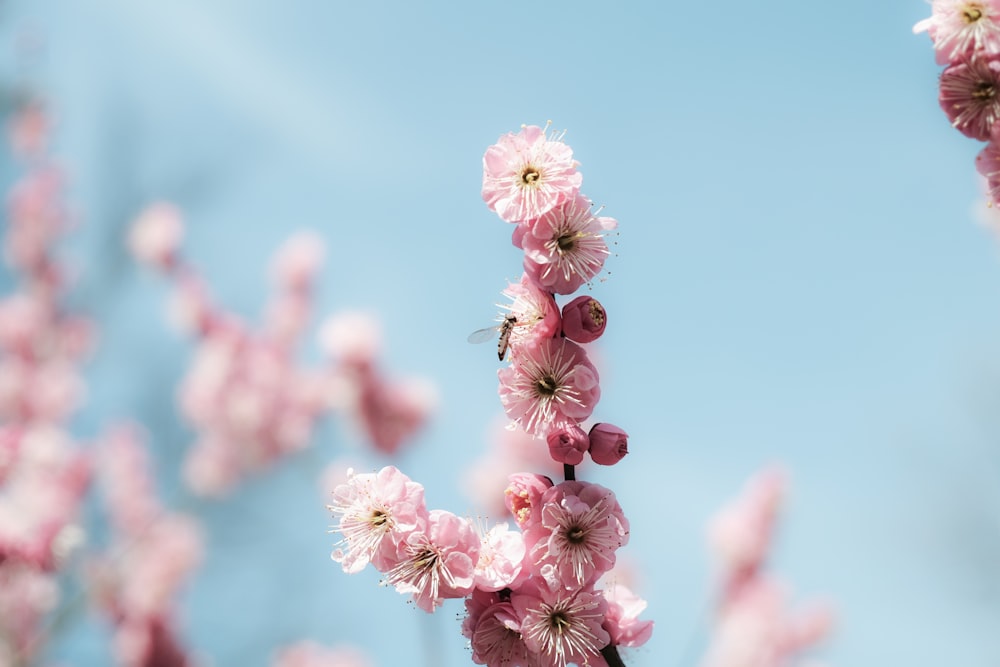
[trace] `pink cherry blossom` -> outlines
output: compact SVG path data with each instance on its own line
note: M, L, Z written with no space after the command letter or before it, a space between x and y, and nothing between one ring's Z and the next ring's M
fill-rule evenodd
M545 213L576 192L582 183L582 175L576 170L578 163L572 158L572 151L559 137L547 138L545 129L535 126L525 126L517 135L509 133L499 138L498 143L487 149L483 159L483 174L482 197L489 207L507 222L518 222L535 218Z
M592 203L583 195L577 194L531 223L530 230L521 239L524 251L524 270L531 280L542 289L559 294L571 294L598 274L610 252L604 239L605 233L618 225L613 218L595 216L591 209Z
M528 433L544 436L558 423L579 422L590 416L600 396L599 375L581 346L565 339L545 339L534 345L526 346L513 361L512 365L498 371L500 382L499 394L507 415Z
M938 64L944 65L956 62L960 58L969 56L978 51L990 56L1000 54L1000 0L933 0L931 17L917 23L914 27L914 33L926 31L933 40Z
M546 491L553 486L552 480L545 476L531 473L516 473L509 476L509 484L504 493L505 504L517 523L522 529L531 524L540 520L542 498Z
M477 664L501 667L541 667L537 658L530 654L520 632L520 620L511 602L496 602L484 610L478 615L473 629L465 635L469 638L472 651L472 660Z
M494 526L480 537L479 555L475 568L475 588L485 591L497 591L512 586L521 574L526 550L523 534L519 531L509 531L506 523Z
M968 60L960 60L949 66L941 73L939 102L954 127L967 136L982 141L989 140L991 129L1000 116L1000 62L974 57Z
M509 344L514 348L556 336L560 328L560 316L558 307L551 293L540 289L524 274L518 283L512 283L502 292L513 301L506 309L515 318L515 323L510 333Z
M619 427L606 423L598 423L593 426L589 433L589 451L594 462L603 465L614 465L628 453L627 444L628 434Z
M528 649L539 656L540 664L555 667L565 667L570 661L582 667L604 664L599 652L610 643L610 636L602 626L603 618L607 610L607 604L600 594L584 590L566 589L561 587L549 588L541 578L533 578L511 595L510 603L521 622L521 635Z
M327 507L340 521L333 531L341 534L342 538L331 555L332 559L341 564L346 573L359 573L370 561L380 572L390 568L396 559L396 543L427 521L423 487L392 466L387 466L378 472L357 475L350 471L348 482L335 488L333 492L333 502Z
M416 607L431 613L447 598L460 598L470 594L474 587L475 567L479 555L480 541L470 522L444 510L431 510L423 526L403 536L398 543L393 567L385 571L387 583L393 585L401 594L412 594Z
M600 485L575 481L567 481L549 488L541 497L540 521L529 524L525 530L525 541L528 547L528 556L537 572L541 566L551 565L555 568L552 575L558 585L568 588L576 588L590 584L614 566L616 549L628 543L629 524L613 493Z
M638 617L647 608L647 602L635 594L623 584L614 583L602 589L601 592L608 604L608 611L604 620L603 627L610 634L612 646L637 647L646 643L652 634L653 624L651 620L640 621Z
M583 344L592 342L601 336L605 329L607 321L606 311L598 301L590 296L585 295L576 298L564 306L562 310L562 334L573 341Z

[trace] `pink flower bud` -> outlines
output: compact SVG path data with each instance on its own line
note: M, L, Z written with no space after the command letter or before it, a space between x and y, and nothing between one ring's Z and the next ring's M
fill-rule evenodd
M588 343L594 341L603 334L606 324L606 312L601 304L597 300L587 296L580 296L564 306L562 313L562 332L564 336L578 343Z
M566 424L548 433L547 442L552 459L559 463L571 465L578 465L583 461L584 453L588 451L590 444L588 435L576 424Z
M541 497L546 490L554 485L552 480L543 475L528 473L516 473L509 476L509 484L504 492L504 501L507 508L511 513L518 525L522 528L532 520L533 508L538 508Z
M627 445L627 433L618 427L608 423L598 423L593 426L589 434L590 454L595 463L602 465L613 465L623 458L628 452Z

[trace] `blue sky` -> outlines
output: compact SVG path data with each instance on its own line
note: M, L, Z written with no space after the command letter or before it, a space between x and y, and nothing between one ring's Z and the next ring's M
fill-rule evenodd
M49 97L58 123L58 154L72 173L71 200L82 221L66 252L84 269L74 303L100 320L104 345L90 368L92 395L76 426L83 435L129 415L151 424L168 494L177 490L171 472L190 436L172 410L173 391L190 345L163 324L164 286L132 265L120 242L128 221L146 202L166 197L185 209L190 225L186 251L208 274L219 300L250 316L262 308L269 251L296 229L314 229L326 237L329 261L321 282L321 312L359 306L377 311L386 326L387 367L435 379L443 402L432 427L398 464L427 486L431 505L465 512L458 476L483 449L486 429L499 412L493 354L464 338L493 318L499 291L521 271L507 228L479 200L481 154L498 136L525 123L565 127L584 176L583 190L621 223L610 279L593 288L610 313L599 416L630 432L630 455L619 467L595 472L594 480L615 489L633 524L628 556L642 567L656 635L628 664L686 667L710 586L702 524L758 467L781 460L792 472L793 489L773 565L805 596L822 595L838 605L841 625L822 657L831 664L994 665L999 657L1000 564L1000 245L973 218L980 195L972 161L980 146L951 129L936 101L937 68L928 38L910 31L931 9L921 0L829 3L557 3L523 7L485 3L193 2L11 0L0 6L4 77L30 77ZM413 653L435 648L444 666L470 663L453 620L460 604L429 620L368 574L347 578L327 558L332 540L312 477L349 437L333 426L314 450L226 502L202 505L214 551L183 607L190 642L218 665L264 665L271 647L299 637L360 642L381 665L411 664ZM54 650L74 665L103 665L101 627L84 623ZM45 44L27 64L12 54L26 30Z

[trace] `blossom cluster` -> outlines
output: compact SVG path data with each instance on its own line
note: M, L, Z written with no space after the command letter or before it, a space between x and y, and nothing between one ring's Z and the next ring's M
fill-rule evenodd
M134 425L122 425L113 430L97 445L96 462L102 484L104 505L111 529L111 542L105 552L91 560L88 573L95 601L114 625L113 643L117 660L122 667L147 667L153 665L168 667L186 667L193 663L176 630L176 595L202 561L203 539L200 527L193 517L167 510L161 505L151 476L152 470L140 430Z
M1000 117L1000 0L932 0L932 15L914 25L914 33L927 32L933 42L937 64L946 66L940 77L939 103L954 127L967 137L988 143L976 158L977 171L986 179L991 203L1000 202L1000 126L997 122Z
M0 298L0 667L48 664L44 658L49 643L87 608L79 603L89 597L110 627L112 661L121 667L190 667L201 662L186 645L177 620L177 596L200 562L203 547L200 527L193 517L165 508L155 491L150 458L139 426L121 425L90 441L74 437L67 423L87 395L82 368L94 344L96 327L87 318L66 309L72 275L59 255L60 245L74 225L64 203L65 176L48 155L49 118L42 104L26 93L9 126L9 146L22 171L8 194L2 241L4 269L13 289ZM280 254L277 269L288 288L275 305L270 340L290 340L307 311L301 308L310 251L299 245ZM137 247L149 252L146 258L169 271L184 268L175 251L182 231L175 209L160 206L149 213L154 222L138 232ZM344 647L329 651L308 642L289 647L274 656L275 667L369 664L360 652ZM192 272L185 272L184 303L189 323L231 333L217 311L205 307ZM413 400L392 435L402 438L408 425L422 424L426 403ZM240 359L255 367L241 372L266 376L274 369L267 359ZM95 491L104 502L91 505L84 524L81 509Z
M390 465L375 473L350 474L348 480L334 489L331 510L339 520L334 530L342 536L331 556L348 573L355 573L370 564L383 574L385 583L410 596L418 608L431 613L447 599L466 598L467 615L461 629L470 642L474 663L493 666L606 665L602 650L610 646L637 646L648 640L653 623L636 618L645 606L624 585L597 587L598 580L615 566L617 549L628 542L629 525L612 491L598 485L573 480L557 484L545 476L525 473L512 475L505 496L510 514L520 530L513 530L506 522L487 528L448 511L426 508L423 487Z
M527 433L546 440L553 460L568 465L579 465L588 451L597 464L612 465L627 453L627 434L611 424L598 424L587 433L580 425L590 417L600 396L599 373L582 346L602 336L608 316L602 305L588 294L575 298L559 309L554 295L570 295L599 274L610 252L604 236L618 225L614 219L597 215L590 200L579 191L583 179L571 148L562 141L563 133L546 134L547 127L525 126L518 134L508 133L487 149L483 159L482 199L502 220L515 225L511 242L523 251L523 274L519 282L509 285L503 292L511 301L502 317L500 357L502 361L509 347L511 364L499 372L501 401L509 418Z
M198 272L179 255L184 227L179 209L167 203L152 204L137 219L130 230L129 245L135 257L173 279L177 292L173 311L180 326L196 338L198 344L179 392L180 411L197 432L197 441L187 455L184 472L187 483L197 494L218 496L227 493L246 475L263 469L280 458L308 446L318 420L333 411L353 417L375 449L392 454L421 429L434 405L434 394L426 382L386 379L377 367L378 325L368 316L348 312L330 318L322 328L320 341L328 360L322 367L305 367L296 360L296 347L311 318L313 282L322 264L324 249L320 238L306 232L292 237L278 251L270 268L275 293L267 308L264 324L258 329L213 303Z
M575 467L588 454L597 463L611 466L627 454L627 434L616 426L600 423L583 430L600 395L599 374L582 346L597 339L604 331L607 313L590 295L575 298L560 309L554 296L571 294L599 273L609 252L604 235L616 226L614 219L598 217L579 189L582 179L571 151L559 135L548 136L543 128L532 126L503 137L484 154L483 198L504 220L516 225L512 241L524 251L523 276L504 291L512 302L500 319L498 353L501 361L510 353L511 365L499 371L501 400L514 430L537 447L542 439L548 446L548 458L562 465L566 480L557 484L547 475L520 472L508 476L502 504L519 531L502 522L488 527L440 509L426 509L423 487L390 465L376 473L354 474L335 488L330 509L338 521L333 529L342 536L331 556L349 574L371 565L384 575L385 583L410 596L418 608L432 613L448 598L465 598L466 615L462 627L475 663L496 667L622 666L618 648L643 645L652 633L652 622L638 618L646 603L609 575L617 561L617 551L629 542L629 523L613 491L600 485L575 479Z
M91 482L91 463L85 448L67 431L66 422L84 396L79 364L88 356L94 329L88 320L68 312L63 304L68 273L56 257L56 247L71 225L62 197L64 181L60 170L47 154L48 117L41 103L31 98L11 118L9 144L24 171L8 194L2 256L16 289L0 301L0 664L27 664L36 658L45 642L45 619L61 602L59 578L84 537L77 511Z
M833 622L833 612L825 605L816 603L803 608L789 609L789 591L783 583L765 570L766 560L773 540L777 518L785 493L786 482L783 470L772 468L763 471L749 481L742 495L719 511L709 523L709 542L719 567L720 589L712 640L701 667L791 667L798 664L799 656L828 636Z

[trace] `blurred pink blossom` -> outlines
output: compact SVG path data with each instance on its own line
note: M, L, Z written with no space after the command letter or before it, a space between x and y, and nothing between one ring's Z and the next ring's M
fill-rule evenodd
M786 590L774 580L760 576L742 588L721 610L713 638L701 667L791 667L799 655L824 639L831 630L833 623L832 611L825 605L817 605L799 610L789 610Z
M374 664L366 654L357 647L345 645L327 647L312 641L301 641L285 647L278 651L271 662L271 667L374 667Z
M174 205L168 202L156 202L146 207L133 222L128 235L128 246L134 257L144 263L161 270L168 271L174 268L177 262L177 257L184 235L184 225L180 210Z

